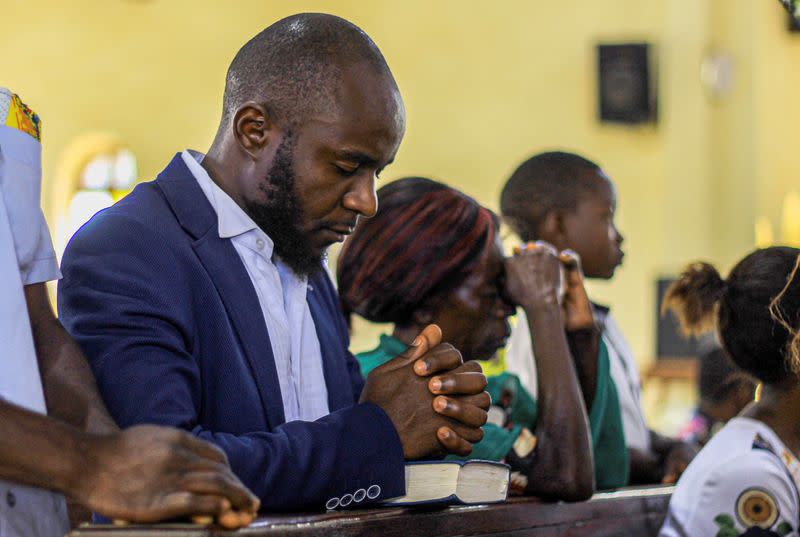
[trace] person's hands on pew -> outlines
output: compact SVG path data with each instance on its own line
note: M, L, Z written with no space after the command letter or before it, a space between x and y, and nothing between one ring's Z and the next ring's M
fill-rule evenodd
M84 447L87 464L77 472L73 489L76 499L94 511L118 521L148 523L168 519L193 517L197 523L215 522L226 528L233 529L249 525L255 518L260 502L239 480L229 468L225 454L216 447L180 430L147 425L133 427L113 435L89 436Z
M416 459L444 452L466 455L472 451L472 444L483 439L482 425L487 422L487 411L492 401L485 389L487 382L479 363L471 361L464 364L460 353L451 344L441 343L442 334L437 325L428 325L406 351L369 373L360 402L371 402L381 407L391 419L398 433L406 459Z
M662 480L662 484L675 484L693 459L697 454L699 450L697 446L684 442L676 442L666 454L664 458L664 476Z

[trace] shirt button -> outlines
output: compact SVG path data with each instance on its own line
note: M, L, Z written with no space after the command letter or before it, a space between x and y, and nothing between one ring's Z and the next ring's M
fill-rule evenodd
M259 250L263 250L264 246L265 246L265 242L264 240L259 238L259 239L256 240L256 245Z
M6 501L9 507L13 508L16 504L16 498L12 491L8 491L6 495Z

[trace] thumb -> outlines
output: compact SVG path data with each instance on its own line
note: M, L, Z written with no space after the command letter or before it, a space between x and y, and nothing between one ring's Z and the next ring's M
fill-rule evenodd
M573 250L564 250L559 254L559 258L565 271L566 278L571 283L575 283L580 282L583 278L581 263L580 258Z
M428 351L441 343L442 337L442 331L436 324L430 324L424 328L407 349L397 357L402 357L402 363L410 363L424 356Z

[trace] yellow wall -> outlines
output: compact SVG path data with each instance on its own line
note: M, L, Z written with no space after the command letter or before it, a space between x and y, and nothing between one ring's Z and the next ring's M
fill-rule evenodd
M409 174L428 175L455 184L494 208L502 182L521 159L546 148L576 149L599 161L618 184L620 226L625 234L628 256L615 281L591 286L596 298L611 303L641 361L650 360L654 346L654 278L700 256L730 263L751 247L754 214L774 213L781 195L793 180L794 154L790 130L797 122L800 69L795 68L800 38L788 35L777 0L615 0L576 2L557 0L508 0L491 4L471 0L335 1L86 0L21 2L0 0L3 19L15 21L0 33L0 84L14 87L44 118L45 189L50 193L58 164L71 141L88 132L108 132L127 142L139 158L140 176L151 179L175 152L187 147L206 149L217 125L225 69L236 50L246 39L279 17L305 9L338 13L363 27L382 48L403 92L408 112L408 131L397 161L385 174L390 179ZM595 120L595 42L646 39L657 47L660 119L657 126L633 128L601 125ZM722 101L711 101L700 83L699 72L704 55L715 47L731 51L737 59L734 91ZM369 336L355 340L359 349L371 344ZM46 194L49 217L55 211Z

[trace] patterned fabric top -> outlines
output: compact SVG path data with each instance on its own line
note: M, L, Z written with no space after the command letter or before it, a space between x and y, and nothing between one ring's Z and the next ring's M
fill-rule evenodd
M679 481L671 499L667 517L658 537L798 537L797 527L800 520L797 486L800 464L774 431L762 422L744 417L735 417L718 432L691 463Z
M5 88L0 88L0 125L5 126L19 130L28 134L38 141L41 141L41 131L42 127L40 117L24 103L21 100L18 95Z

